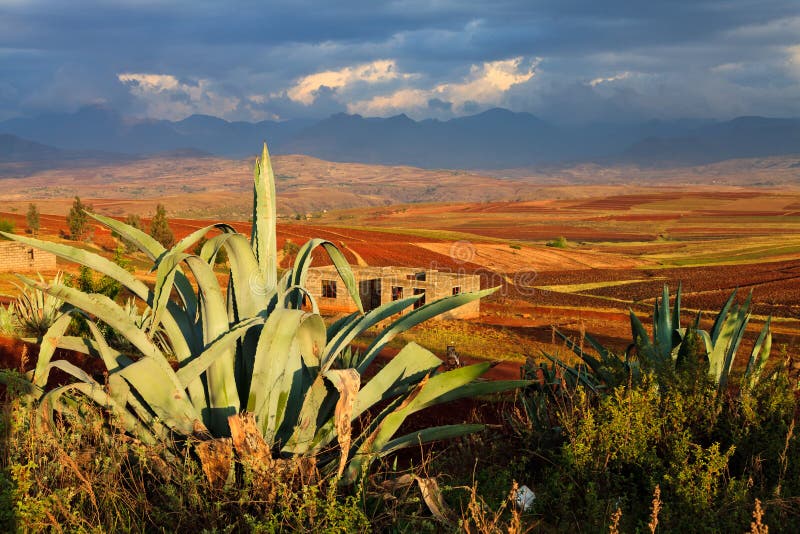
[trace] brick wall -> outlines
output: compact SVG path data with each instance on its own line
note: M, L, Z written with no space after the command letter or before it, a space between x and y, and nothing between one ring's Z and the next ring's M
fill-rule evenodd
M16 242L0 241L0 272L27 272L50 271L56 270L56 257L51 253L39 250L29 246Z

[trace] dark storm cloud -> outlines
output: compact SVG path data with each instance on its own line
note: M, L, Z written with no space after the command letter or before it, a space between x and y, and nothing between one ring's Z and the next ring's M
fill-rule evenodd
M466 1L323 2L185 1L128 0L114 3L84 0L0 0L0 119L48 110L69 110L88 103L105 102L127 113L172 117L193 112L215 113L230 118L321 116L335 111L364 109L441 116L499 105L532 112L557 120L649 116L728 116L742 113L796 115L800 84L800 29L800 9L796 0L752 1L643 1L638 0ZM535 63L535 75L508 86L491 89L492 71L483 64L521 58L520 68ZM332 85L323 85L303 101L288 95L301 78L325 71L339 72ZM389 59L392 69L370 81L359 81L357 66ZM126 73L166 76L122 84L117 76ZM474 99L462 93L475 89Z

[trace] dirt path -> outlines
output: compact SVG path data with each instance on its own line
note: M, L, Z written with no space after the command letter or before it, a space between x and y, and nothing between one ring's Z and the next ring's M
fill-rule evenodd
M627 256L591 250L558 249L551 247L541 247L523 246L517 249L505 244L483 243L469 243L464 245L469 261L500 273L513 273L525 271L547 271L605 269L630 269L643 266L646 262ZM451 254L453 245L449 243L418 242L413 245L442 254Z
M355 250L348 246L346 248L354 257L358 266L362 267L366 267L370 265L355 251Z

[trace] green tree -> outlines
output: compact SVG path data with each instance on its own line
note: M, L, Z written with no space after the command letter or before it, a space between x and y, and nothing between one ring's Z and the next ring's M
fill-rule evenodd
M26 217L29 232L35 235L39 234L40 226L40 216L39 211L36 204L30 203Z
M9 233L13 233L15 228L13 221L6 219L0 219L0 231Z
M166 209L162 204L158 204L156 208L156 213L151 222L150 227L150 235L165 247L168 248L172 246L175 241L174 236L169 226L166 214Z
M88 229L88 216L85 212L91 210L91 206L83 204L79 196L75 196L74 201L66 220L69 230L69 237L73 240L82 240Z

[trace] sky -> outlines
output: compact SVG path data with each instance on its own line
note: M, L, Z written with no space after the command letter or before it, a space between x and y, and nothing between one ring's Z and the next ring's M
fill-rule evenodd
M743 115L800 117L800 0L508 0L480 1L464 0L330 1L0 0L0 120L52 112L71 112L87 105L103 104L127 116L177 120L199 112L232 120L319 118L342 112L384 117L404 113L415 119L461 117L495 107L527 112L557 123L693 118L727 119Z

